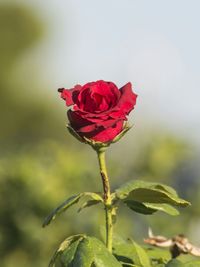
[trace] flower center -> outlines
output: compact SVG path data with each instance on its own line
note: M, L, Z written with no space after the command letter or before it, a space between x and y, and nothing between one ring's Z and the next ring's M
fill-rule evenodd
M79 108L87 112L94 113L99 113L104 112L109 110L116 105L120 95L120 93L117 87L113 84L109 82L99 81L98 82L94 82L84 85L82 89L79 94L77 104Z
M85 97L83 99L83 109L86 111L94 113L98 113L109 109L109 103L107 103L106 98L100 94L91 92L89 88L88 88L85 93Z

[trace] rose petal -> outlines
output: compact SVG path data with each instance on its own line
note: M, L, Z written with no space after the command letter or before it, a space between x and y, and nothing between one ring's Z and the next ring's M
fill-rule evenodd
M70 110L68 110L67 113L68 118L72 127L76 130L80 128L91 124L92 123L78 114L80 113Z
M120 110L122 110L127 116L130 112L134 107L136 103L136 100L137 96L132 90L132 86L130 82L120 88L121 94L121 96L117 105L119 109Z
M81 85L76 85L75 87L71 89L59 88L58 90L61 94L61 98L62 98L66 101L66 105L69 106L70 106L76 103L77 98L80 91L82 87Z
M104 120L104 119L99 120L101 119L96 120L92 118L85 118L78 112L70 110L67 113L70 124L74 129L75 131L80 132L88 132L93 131L100 128L103 129L107 129L105 128L111 127L117 123L120 119L108 119Z
M120 118L121 119L127 120L127 119L123 111L121 110L112 110L114 111L110 112L109 116L114 119Z
M102 80L98 80L100 81L97 81L95 86L93 86L92 94L98 94L102 96L105 100L108 106L107 109L110 108L111 108L116 105L120 97L120 92L116 85L112 82L106 82ZM106 110L105 108L104 110Z
M103 111L109 110L117 104L121 94L117 87L114 83L110 82L106 82L102 80L98 80L100 81L92 82L88 83L83 86L78 97L77 101L77 105L80 110L86 111L92 113L99 113Z
M81 117L89 121L94 122L98 122L100 121L109 119L109 118L108 114L104 113L98 114L86 112L78 109L74 109L76 110L73 112L75 112Z
M96 128L97 126L93 123L94 124L87 125L80 128L76 130L79 134L81 133L85 134L84 133L92 132L97 129Z
M102 127L100 127L93 132L88 133L86 137L91 139L95 141L104 142L104 143L107 142L111 141L122 131L123 127L123 120L119 121L114 125L105 129Z

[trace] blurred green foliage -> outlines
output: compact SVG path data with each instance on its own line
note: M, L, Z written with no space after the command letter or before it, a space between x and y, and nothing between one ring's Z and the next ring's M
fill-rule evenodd
M32 12L19 5L5 4L1 5L0 14L0 24L1 40L0 45L1 59L0 64L1 76L6 74L4 73L9 70L13 66L14 62L24 51L30 47L40 38L42 34L42 30L41 25L38 21L32 14Z
M38 73L34 73L34 64L27 65L25 69L18 71L18 67L21 59L28 57L32 53L34 48L42 38L45 32L45 28L37 17L36 12L25 6L18 4L5 4L0 4L0 97L1 101L0 110L0 116L1 124L0 139L1 151L20 146L21 144L37 142L45 137L59 136L59 126L61 126L61 121L53 109L53 101L47 92L47 88L44 88L44 84L40 82L41 78ZM26 82L26 84L19 82L21 80Z
M84 232L98 236L99 226L103 223L104 217L103 210L99 208L85 210L78 215L74 207L49 227L42 229L41 225L44 218L52 209L69 196L84 191L99 191L101 187L101 182L98 175L96 158L94 152L90 148L80 144L66 133L64 126L64 116L57 113L58 108L44 86L37 74L29 73L30 80L26 86L19 85L17 74L22 76L28 73L17 73L18 62L24 55L32 53L32 49L41 39L45 32L45 27L34 11L20 4L0 4L0 11L0 116L1 121L0 142L1 147L0 158L0 254L2 267L12 267L16 265L21 267L34 266L41 267L47 265L53 251L62 240L69 235ZM141 177L148 180L161 181L174 186L191 201L199 198L197 183L198 172L190 152L190 147L178 139L169 135L165 135L157 133L151 133L152 139L146 146L141 138L139 144L141 151L135 159L131 154L128 167L124 172L109 154L110 173L112 177L113 188L122 183L122 179L127 180ZM161 214L151 217L134 214L127 209L119 209L120 218L116 225L116 230L125 238L134 234L139 238L143 237L147 231L148 224L152 227L155 233L172 235L181 232L193 233L191 229L194 225L194 221L199 215L198 209L195 205L189 209L184 211L180 217L170 218L171 224L167 223L169 216ZM123 178L115 173L118 169L123 173ZM27 71L31 72L31 66L27 66Z
M82 192L84 188L97 189L97 185L89 167L85 162L83 153L76 153L72 150L67 149L67 147L62 148L62 145L51 141L44 141L30 151L26 149L6 158L1 160L0 201L1 230L0 235L1 259L6 255L4 264L7 266L13 266L16 260L17 254L21 255L23 264L20 266L31 266L30 263L33 262L33 266L43 266L48 260L53 247L66 236L76 232L78 228L81 231L89 230L94 232L93 226L98 218L92 218L92 212L90 215L90 221L86 220L86 216L81 216L88 213L86 212L79 215L79 219L73 210L68 212L63 218L52 224L53 225L42 230L42 222L44 218L51 210L68 196L78 192Z

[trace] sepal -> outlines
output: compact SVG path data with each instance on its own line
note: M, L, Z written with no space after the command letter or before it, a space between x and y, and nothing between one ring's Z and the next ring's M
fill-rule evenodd
M123 130L112 140L108 142L103 143L103 142L94 141L94 140L84 137L83 137L85 141L85 143L89 144L95 151L106 150L106 148L107 148L112 144L118 142L132 127L133 126L129 126L128 122L125 122L124 125Z
M84 142L83 138L80 137L82 136L79 136L77 132L72 128L70 124L67 124L66 126L70 134L75 137L78 141L83 142Z

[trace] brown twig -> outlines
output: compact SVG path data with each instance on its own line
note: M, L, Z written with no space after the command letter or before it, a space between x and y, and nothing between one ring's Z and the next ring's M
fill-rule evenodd
M200 256L200 248L195 246L189 242L189 241L185 236L181 234L177 235L176 236L171 238L167 238L163 236L154 236L151 229L149 229L149 234L148 232L149 237L146 239L144 239L144 241L147 245L148 244L158 247L169 247L172 257L172 258L176 258L177 257L181 254L190 254L194 256Z

